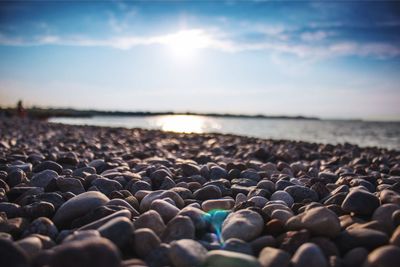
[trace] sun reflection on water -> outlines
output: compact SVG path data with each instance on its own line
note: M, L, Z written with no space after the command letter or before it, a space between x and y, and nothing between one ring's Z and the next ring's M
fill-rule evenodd
M211 128L218 129L218 125L211 119L203 116L193 115L168 115L166 116L160 116L153 118L152 124L153 124L158 128L164 131L180 132L185 133L202 133L207 131Z

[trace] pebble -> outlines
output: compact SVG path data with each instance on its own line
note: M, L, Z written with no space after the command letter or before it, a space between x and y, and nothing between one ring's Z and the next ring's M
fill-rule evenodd
M117 247L110 241L104 238L92 238L79 241L68 242L57 247L54 252L50 260L50 267L68 267L72 266L77 267L85 267L89 266L104 267L121 267L121 261L120 254Z
M214 166L210 168L210 179L212 180L216 180L222 178L226 178L228 175L227 171L223 168L218 166Z
M10 234L15 238L19 237L28 226L29 224L29 220L25 218L19 217L18 218L14 218L8 219L7 220L1 219L0 224L0 232L8 233Z
M59 162L57 163L64 164L74 166L77 164L78 164L79 160L77 154L74 152L69 151L71 152L60 153L57 160Z
M318 201L318 196L316 192L307 187L298 185L293 185L285 188L284 191L290 194L296 203L299 202L301 202L305 200Z
M166 227L162 218L159 213L153 210L151 210L142 214L135 220L134 225L136 229L145 228L149 228L155 232L157 236L161 236L164 231Z
M124 199L120 199L116 198L117 199L111 199L111 200L107 202L105 206L115 206L122 207L130 211L133 216L139 216L140 214L134 207L125 200Z
M298 248L296 252L293 256L291 260L293 264L293 267L328 267L328 263L323 254L320 248L316 245L312 243L305 243Z
M387 246L383 246L376 249L369 254L367 259L363 266L364 267L396 267L399 265L400 259L400 248L396 246L388 245Z
M275 209L277 210L273 210L273 211L270 216L271 216L271 219L276 219L284 223L286 223L289 219L293 217L293 213L289 211L282 209Z
M0 116L1 141L0 150L0 266L121 266L163 267L190 266L325 266L329 263L329 267L388 266L397 260L400 233L400 173L399 152L375 147L364 148L349 144L330 145L280 140L269 140L217 134L184 134L152 130L63 125L25 119L11 119ZM4 263L4 254L13 260Z
M16 169L16 170L11 171L8 175L6 179L7 184L11 187L13 187L27 180L26 175L24 171L20 169Z
M240 239L235 238L231 238L227 240L226 239L223 245L223 249L229 251L241 253L251 255L255 254L253 252L252 246L248 243Z
M219 187L215 185L207 185L195 191L193 195L198 200L202 200L217 199L222 197L222 195L221 191Z
M15 267L29 267L30 265L28 262L28 258L24 251L17 245L11 241L3 238L0 238L0 266Z
M54 240L57 238L58 233L58 229L50 219L45 217L39 217L30 223L30 225L24 230L23 235L23 236L27 236L33 234L39 234L47 236Z
M172 265L169 256L170 245L162 243L162 244L154 249L149 253L145 259L145 260L149 267L159 267L170 266Z
M125 217L129 219L131 218L131 213L129 210L123 209L124 210L117 211L110 214L97 220L91 222L85 225L81 226L78 230L86 230L97 229L108 222L115 218L120 217Z
M255 257L248 255L240 253L222 250L214 250L208 252L205 260L204 267L228 266L231 267L261 267L258 261Z
M30 179L29 184L32 186L45 188L50 182L55 181L55 180L58 176L58 173L53 170L45 170L36 174Z
M194 239L195 237L195 227L192 221L189 217L180 215L178 215L170 221L169 222L166 227L163 233L161 238L163 242L169 243L172 241L182 239Z
M62 239L62 243L65 243L75 241L80 241L94 238L98 238L101 237L99 232L96 230L77 230L75 231L65 230L60 233L59 237L64 236L63 238L59 238L60 240Z
M106 238L113 242L118 247L122 248L131 240L134 230L132 222L128 218L121 216L114 218L109 221L97 229L102 237Z
M204 211L206 212L217 209L228 210L232 209L235 203L236 202L232 199L215 199L210 200L203 201L201 206Z
M304 228L309 230L313 234L319 236L325 236L333 238L339 234L341 230L340 222L336 214L327 208L325 207L317 207L309 210L289 219L286 223L286 228L289 230L299 230ZM326 230L329 229L329 231Z
M400 247L400 226L398 226L393 233L390 239L390 244L395 245Z
M380 199L382 203L391 203L395 204L400 205L400 197L399 193L396 192L392 190L386 189L380 193Z
M262 217L256 212L249 210L244 209L230 214L228 216L223 223L222 228L222 236L224 240L231 238L236 238L241 239L245 241L250 241L260 235L263 229L264 225L264 221Z
M182 165L181 163L182 174L186 176L191 176L196 175L200 173L200 167L194 164L188 163L183 163Z
M263 235L259 237L250 242L250 244L254 253L254 255L259 255L259 254L263 248L268 247L276 247L276 239L271 235Z
M23 210L23 209L20 205L12 203L5 202L1 202L3 203L0 203L0 212L4 212L7 216L7 218L13 218L17 217L22 216Z
M74 178L70 178L60 177L56 180L57 187L60 189L61 192L70 192L76 195L86 192L80 180Z
M26 217L32 218L32 219L40 217L50 217L54 214L55 210L55 209L54 205L48 202L44 201L38 201L40 202L35 202L31 204L27 205L23 207L23 213L24 213Z
M368 255L368 250L362 247L357 247L353 249L352 249L345 254L343 258L343 262L346 267L357 267L362 266L362 265L365 261Z
M32 236L28 236L30 237L26 237L17 241L16 244L18 246L23 250L28 257L28 258L32 259L41 251L43 246L41 241L38 237Z
M333 257L333 256L338 257L340 256L340 253L334 242L332 238L332 240L327 237L319 236L315 236L310 239L310 242L315 244L321 249L327 259L328 258Z
M177 241L172 242L169 252L169 257L174 267L189 267L187 266L196 267L202 267L206 257L207 251L200 243L190 239L182 239Z
M389 234L394 230L394 226L392 218L394 212L398 210L400 210L400 206L395 204L383 204L375 210L372 216L372 219L377 221L378 222L383 225L388 234Z
M357 228L346 230L341 232L337 238L336 242L341 250L346 251L358 247L364 247L368 249L373 249L386 244L389 242L389 238L385 233L375 230L364 228L365 229Z
M40 163L33 168L33 172L37 173L40 172L47 170L52 170L58 173L59 174L61 174L63 170L63 167L59 164L53 161L44 161Z
M261 250L260 254L258 259L262 267L289 267L291 263L291 255L283 250L271 247L265 247L265 248Z
M52 220L57 225L64 226L71 222L75 218L85 215L88 211L92 210L97 207L104 205L104 204L110 200L103 194L99 192L93 191L89 191L91 192L86 192L74 197L70 199L61 206L57 211Z
M157 211L163 219L166 224L178 214L180 210L175 206L164 200L157 199L152 202L149 209Z
M114 191L121 190L122 188L121 184L118 182L110 179L104 178L98 178L93 181L92 182L92 186L94 186L101 192L107 196L108 196Z
M189 217L192 221L194 225L196 232L203 232L209 225L209 221L205 219L210 217L210 215L201 210L201 209L193 207L186 207L182 210L177 214Z
M349 213L352 212L357 215L371 215L379 206L380 205L379 198L374 195L373 194L363 190L352 190L346 197L343 202L341 206L344 211Z
M264 197L260 196L253 196L247 200L249 201L247 202L251 202L254 203L256 207L263 208L266 204L268 201L269 200Z
M304 229L303 229L299 231L288 231L277 237L277 241L279 245L279 248L291 254L294 254L301 245L309 241L310 239L310 234L308 230Z
M184 206L184 202L182 198L179 194L173 191L167 190L155 190L157 191L153 191L148 194L144 196L140 203L140 212L148 211L152 202L157 199L170 198L173 200L178 208L183 208Z
M159 238L154 232L154 231L148 228L142 228L134 231L134 236L133 247L135 252L139 257L144 258L152 251L156 248L161 244L161 240Z
M286 191L278 190L279 191L275 191L271 196L270 200L280 200L287 204L288 207L291 207L293 205L294 201L293 197L288 193Z

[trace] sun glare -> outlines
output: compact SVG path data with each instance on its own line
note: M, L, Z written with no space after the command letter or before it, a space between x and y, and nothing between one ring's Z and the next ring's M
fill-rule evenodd
M188 133L202 133L204 130L206 119L200 116L184 115L171 115L169 116L161 116L155 119L154 124L159 128L164 131L168 131Z
M211 38L202 30L196 29L191 30L183 30L178 32L174 34L168 35L165 42L171 49L171 51L175 57L183 59L190 59L196 56L198 50L209 46L211 42Z

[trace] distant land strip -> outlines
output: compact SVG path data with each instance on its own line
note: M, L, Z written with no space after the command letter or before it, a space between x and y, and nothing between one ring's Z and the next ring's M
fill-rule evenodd
M316 117L294 116L273 116L260 114L252 115L241 114L219 113L208 113L186 112L173 112L169 111L165 112L154 112L132 111L112 111L90 110L82 110L66 108L43 108L34 107L25 109L25 115L31 118L42 119L47 119L51 117L89 118L96 116L131 116L142 117L149 116L172 115L192 115L213 117L234 118L252 118L275 119L285 119L308 120L319 120L321 119ZM17 109L13 108L4 108L0 107L0 114L4 116L9 116L18 115Z

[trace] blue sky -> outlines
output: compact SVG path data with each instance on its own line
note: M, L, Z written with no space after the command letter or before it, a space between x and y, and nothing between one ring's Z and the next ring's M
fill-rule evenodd
M371 1L356 1L175 1L25 2L0 2L0 106L14 105L18 99L23 99L27 105L124 110L221 112L256 114L320 116L330 118L400 119L400 2Z

